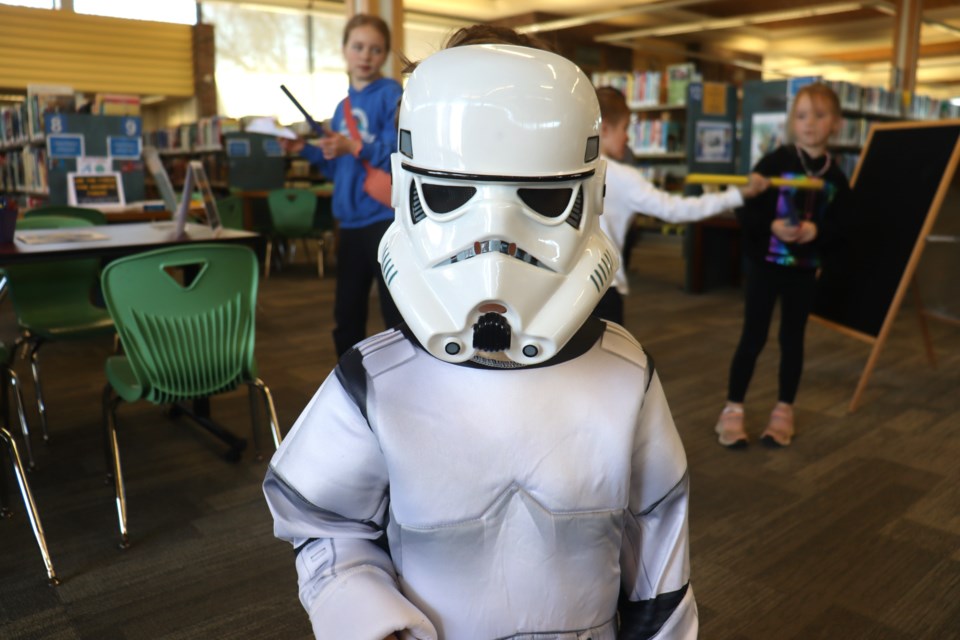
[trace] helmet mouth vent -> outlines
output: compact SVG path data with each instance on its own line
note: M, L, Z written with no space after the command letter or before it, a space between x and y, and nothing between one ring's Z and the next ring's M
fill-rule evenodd
M473 347L477 350L487 352L497 352L506 350L510 347L511 337L511 328L504 315L493 312L482 315L473 328Z
M526 251L518 247L515 243L499 239L474 242L472 246L441 262L437 263L434 267L441 267L465 261L487 253L497 253L507 255L530 265L552 271L553 270Z

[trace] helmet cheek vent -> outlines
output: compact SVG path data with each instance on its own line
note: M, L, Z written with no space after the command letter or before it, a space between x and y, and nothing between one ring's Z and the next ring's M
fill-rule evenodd
M426 217L425 213L421 204L418 192L415 184L412 180L410 183L410 213L413 224L418 223Z
M576 229L579 229L581 225L583 213L583 190L581 187L578 191L576 199L569 215L566 220L567 223Z

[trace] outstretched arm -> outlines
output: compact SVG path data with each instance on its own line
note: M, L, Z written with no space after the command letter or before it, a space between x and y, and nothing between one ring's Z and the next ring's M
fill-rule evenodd
M722 192L705 194L698 196L683 196L663 191L645 179L639 171L631 167L624 174L628 183L622 186L627 190L627 205L633 211L652 216L669 223L678 223L695 222L743 205L744 197L738 188L730 188Z

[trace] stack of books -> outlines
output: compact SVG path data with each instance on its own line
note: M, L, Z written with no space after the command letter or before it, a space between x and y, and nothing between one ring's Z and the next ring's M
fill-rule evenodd
M700 81L694 63L679 63L666 66L667 80L667 104L674 105L686 105L687 88L691 81Z

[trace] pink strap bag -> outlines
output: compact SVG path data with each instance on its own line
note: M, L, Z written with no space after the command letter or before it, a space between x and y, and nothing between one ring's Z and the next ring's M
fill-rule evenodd
M387 207L392 207L391 194L392 190L391 177L390 173L381 169L371 166L368 161L362 160L366 172L366 176L363 186L364 191L371 197ZM352 139L362 142L352 110L349 96L344 100L344 117Z

